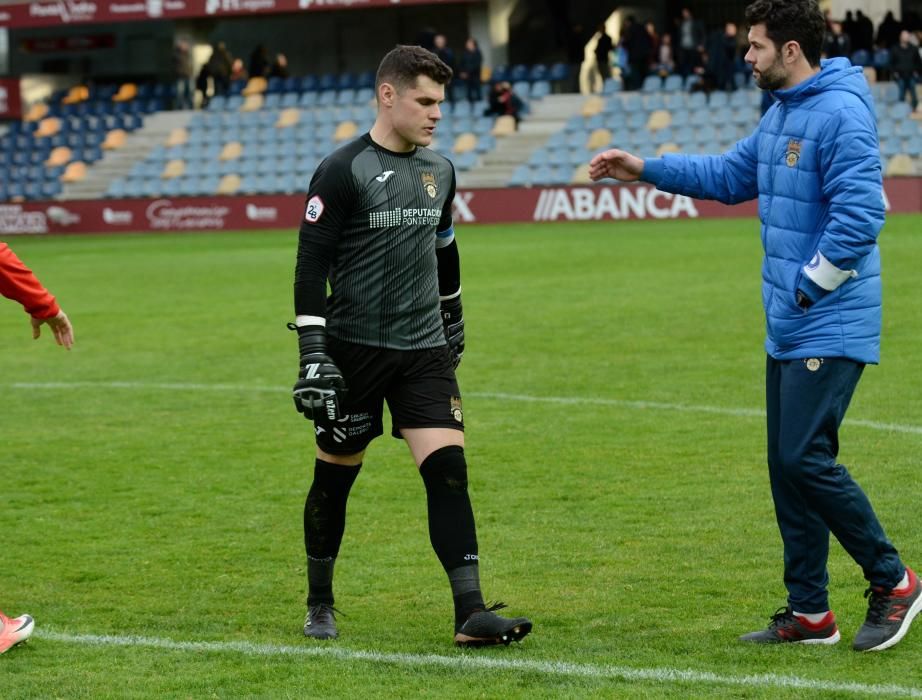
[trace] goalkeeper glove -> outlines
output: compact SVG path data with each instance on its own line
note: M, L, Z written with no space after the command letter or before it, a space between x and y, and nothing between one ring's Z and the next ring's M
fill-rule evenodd
M464 322L460 295L442 301L440 310L445 334L454 369L460 364L465 349L464 334Z
M324 418L335 421L344 417L342 412L341 401L347 390L341 372L327 353L325 332L321 326L305 326L299 327L289 324L289 328L298 332L300 355L298 379L293 388L293 397L296 409L308 419Z

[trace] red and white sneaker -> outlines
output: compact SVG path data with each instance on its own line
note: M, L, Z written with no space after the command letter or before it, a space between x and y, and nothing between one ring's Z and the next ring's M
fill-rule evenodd
M8 618L0 611L0 654L6 652L9 648L26 640L30 637L34 629L34 619L29 615L25 615L15 618Z
M795 615L789 606L778 610L771 618L771 622L767 629L752 632L739 637L740 641L766 644L789 643L832 645L839 641L841 636L836 623L834 615L831 611L818 623L812 623L804 617Z
M922 610L922 583L914 571L907 567L908 583L904 589L889 590L871 587L864 593L869 599L869 607L865 622L858 632L853 643L853 649L860 651L875 651L884 650L897 644L906 634L913 620Z

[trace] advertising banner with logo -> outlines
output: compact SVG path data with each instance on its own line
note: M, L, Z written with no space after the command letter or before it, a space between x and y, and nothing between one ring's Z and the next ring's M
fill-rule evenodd
M21 107L20 83L18 78L0 78L0 119L20 119L22 110Z
M0 5L0 27L17 28L41 27L74 24L104 23L158 19L178 19L248 15L264 13L284 13L323 10L358 9L406 5L430 5L472 2L476 0L134 0L126 0L111 2L98 2L94 0L33 0L35 1Z
M312 200L306 204L302 195L186 198L165 198L146 200L79 200L59 202L0 203L0 237L18 234L43 234L206 231L213 230L297 229L303 219L317 219L322 212L322 203ZM491 189L462 189L456 193L453 210L456 224L644 220L688 219L757 216L755 201L733 206L665 193L645 184L605 186ZM922 213L922 177L886 179L884 183L885 203L889 212Z

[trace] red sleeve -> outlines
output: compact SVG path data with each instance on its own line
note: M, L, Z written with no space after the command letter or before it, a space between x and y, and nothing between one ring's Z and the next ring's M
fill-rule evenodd
M6 297L19 302L31 316L41 319L49 318L58 314L60 309L54 298L42 285L29 268L27 268L5 243L0 242L0 294Z

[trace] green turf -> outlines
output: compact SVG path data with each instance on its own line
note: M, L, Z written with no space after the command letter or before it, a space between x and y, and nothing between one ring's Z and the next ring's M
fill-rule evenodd
M301 637L304 576L301 510L312 464L312 433L286 396L296 371L296 343L283 324L290 319L295 232L14 239L9 243L61 300L74 322L77 344L68 354L46 338L32 342L26 315L12 302L0 304L0 494L0 610L34 614L39 628L33 641L0 657L2 698L198 697L854 697L844 690L781 690L756 680L735 686L725 681L763 674L842 684L896 684L922 694L922 627L883 655L857 655L848 646L866 611L861 573L837 545L830 560L831 596L845 639L833 648L741 646L735 636L761 626L783 599L780 545L768 490L762 418L696 408L761 410L764 363L757 224L752 220L470 226L459 229L468 345L461 369L472 496L477 516L485 593L534 618L536 631L520 645L471 653L452 648L448 585L428 542L423 487L403 444L386 436L372 444L353 494L336 583L342 638L334 644L313 645ZM922 328L918 313L918 262L922 257L922 216L891 216L881 237L885 294L883 364L866 371L848 417L904 429L845 425L840 455L870 496L893 540L910 563L922 568L922 535L917 514L922 418ZM78 644L66 638L82 634L269 646L266 652ZM669 668L716 674L717 678L664 679ZM651 679L620 675L609 667L653 672ZM594 403L542 401L547 398L594 399ZM485 669L484 660L519 665ZM281 652L317 649L315 657Z

